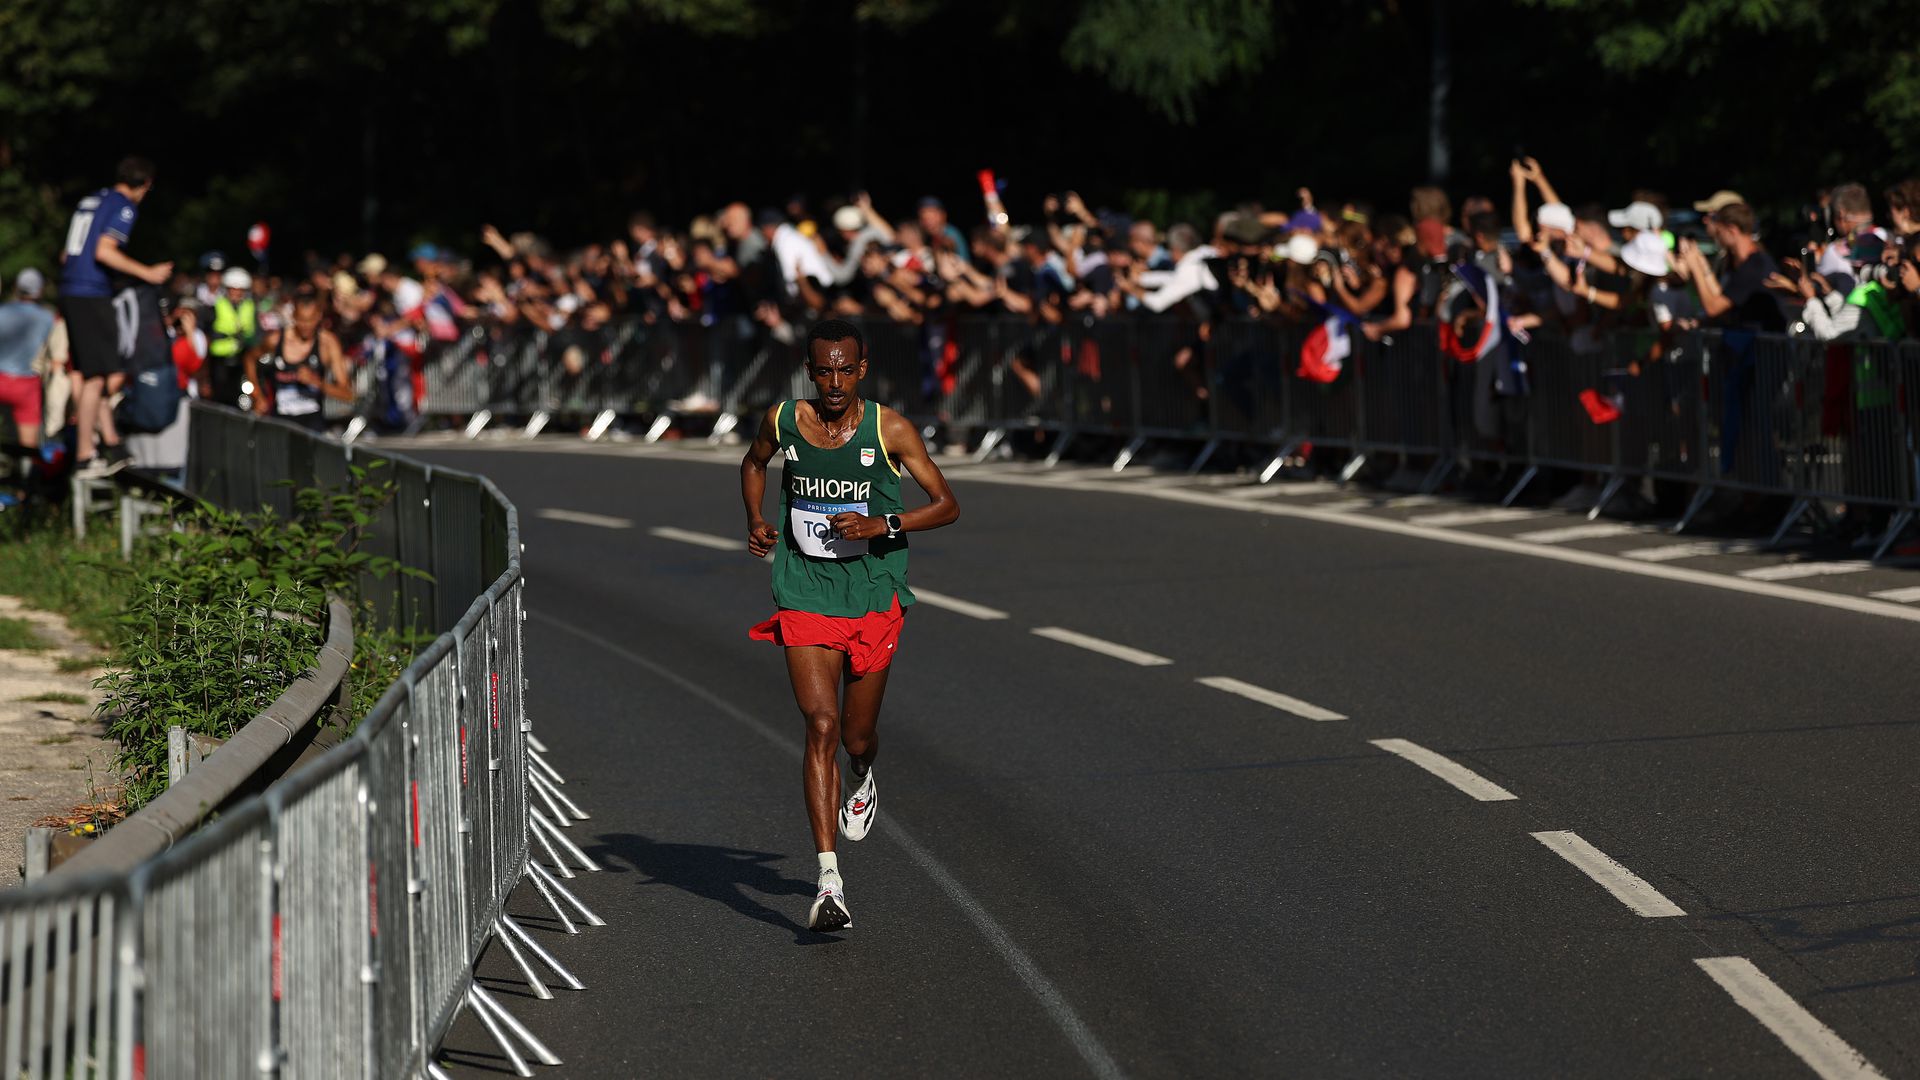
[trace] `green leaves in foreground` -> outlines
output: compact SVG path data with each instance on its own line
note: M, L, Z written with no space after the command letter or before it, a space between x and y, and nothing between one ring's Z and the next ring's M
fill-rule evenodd
M125 775L127 809L137 809L166 788L166 730L175 724L215 738L228 738L313 665L326 633L326 596L339 595L353 608L358 641L353 677L356 707L352 717L322 716L321 722L352 726L364 695L384 690L412 655L408 637L376 631L372 604L361 596L362 581L380 582L404 571L395 560L361 550L381 508L394 496L393 484L369 480L366 470L356 469L347 484L335 490L303 489L295 494L295 516L284 521L269 511L238 513L203 507L137 558L130 601L118 621L108 673L96 683L107 693L100 709L121 749L116 763Z

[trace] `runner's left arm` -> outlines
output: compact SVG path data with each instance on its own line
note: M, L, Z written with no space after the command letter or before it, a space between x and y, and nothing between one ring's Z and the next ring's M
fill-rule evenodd
M959 517L959 505L944 475L929 453L919 432L913 423L893 410L887 410L882 416L883 436L886 446L893 451L899 462L929 496L929 504L899 513L903 532L924 531L952 524ZM841 514L832 519L839 536L849 540L872 539L886 534L884 517Z
M355 396L351 370L337 335L327 331L321 331L319 343L322 362L328 374L322 392L328 397L341 401L352 402Z

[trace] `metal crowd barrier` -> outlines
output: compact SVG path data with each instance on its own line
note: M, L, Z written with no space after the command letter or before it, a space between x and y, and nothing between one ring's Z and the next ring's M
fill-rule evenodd
M1508 473L1510 504L1546 469L1584 474L1595 486L1594 515L1629 484L1649 480L1692 488L1683 529L1718 491L1782 496L1793 504L1778 534L1820 513L1826 501L1884 508L1886 530L1876 558L1916 520L1915 395L1920 393L1920 344L1696 331L1667 335L1632 328L1571 336L1542 332L1518 346L1526 370L1516 386L1486 363L1464 363L1442 353L1432 325L1416 325L1373 342L1354 329L1341 375L1323 384L1299 373L1299 356L1313 327L1267 320L1232 320L1206 325L1183 319L1070 315L1058 326L1016 317L940 317L915 326L868 319L869 395L919 421L978 432L983 457L1013 432L1037 433L1056 462L1077 437L1120 439L1114 467L1121 470L1149 442L1193 442L1196 471L1225 443L1276 448L1263 479L1306 448L1347 454L1342 478L1351 478L1373 458L1392 457L1428 491L1462 469ZM448 349L426 369L428 408L446 414L527 417L529 434L562 415L597 437L618 417L640 418L649 439L704 424L717 440L782 398L807 394L795 326L776 331L742 316L703 325L617 321L591 331L472 334L484 347Z
M472 978L473 964L496 939L539 998L551 998L550 979L576 991L582 985L503 910L509 891L529 878L567 933L602 923L559 880L598 867L565 834L585 814L561 792L562 778L544 759L526 711L522 657L523 587L517 512L486 479L324 441L292 427L222 408L195 405L188 489L231 508L273 505L286 495L277 480L308 484L345 477L349 464L383 458L401 493L379 527L391 553L433 576L419 590L396 592L387 610L440 631L344 743L127 873L54 873L44 883L0 894L0 1076L159 1079L277 1075L294 1078L440 1076L431 1055L461 1009L472 1009L519 1076L560 1059ZM529 856L536 845L552 870Z

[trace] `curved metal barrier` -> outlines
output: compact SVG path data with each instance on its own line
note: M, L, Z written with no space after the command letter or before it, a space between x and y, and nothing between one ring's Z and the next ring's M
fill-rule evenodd
M0 1073L30 1077L192 1078L274 1074L290 1077L390 1077L440 1074L430 1056L461 1008L472 1008L519 1074L559 1059L472 978L472 965L496 936L538 997L551 997L536 960L569 990L581 984L503 912L506 895L524 878L531 879L567 933L602 922L557 880L595 866L565 832L585 816L559 789L562 778L541 758L524 703L520 545L515 508L485 478L340 446L291 427L220 408L194 407L188 488L233 509L273 504L288 497L282 479L298 485L344 479L351 464L384 459L401 493L378 525L387 552L433 576L394 590L385 612L440 631L343 744L126 873L76 870L0 897ZM552 872L529 857L530 842L547 854Z

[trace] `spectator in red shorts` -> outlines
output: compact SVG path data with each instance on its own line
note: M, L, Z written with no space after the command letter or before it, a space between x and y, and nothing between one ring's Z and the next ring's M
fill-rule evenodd
M44 276L30 267L16 277L13 301L0 305L0 406L10 411L19 444L30 447L39 445L42 422L42 382L35 364L55 326L54 312L39 300L44 284Z

